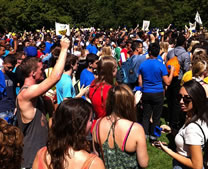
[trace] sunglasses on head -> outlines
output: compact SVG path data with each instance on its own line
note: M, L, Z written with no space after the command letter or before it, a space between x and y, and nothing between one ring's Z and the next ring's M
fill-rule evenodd
M182 98L184 100L182 101L186 104L189 104L192 100L190 96L188 95L184 95L183 97L180 93L178 96L179 103Z

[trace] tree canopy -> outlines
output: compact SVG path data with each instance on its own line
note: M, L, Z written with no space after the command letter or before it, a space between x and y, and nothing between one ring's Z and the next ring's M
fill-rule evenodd
M191 0L193 1L185 0L181 1L177 0L105 0L77 0L75 1L69 0L0 0L0 29L5 30L18 31L39 29L45 26L47 29L54 28L55 22L68 23L74 27L82 27L116 28L120 26L129 28L134 27L138 24L142 25L142 20L150 20L151 24L150 27L156 27L165 28L171 23L178 28L184 28L184 25L188 25L189 21L194 22L196 12L198 11L205 27L208 23L206 20L208 14L205 9L208 7L208 1L204 0Z

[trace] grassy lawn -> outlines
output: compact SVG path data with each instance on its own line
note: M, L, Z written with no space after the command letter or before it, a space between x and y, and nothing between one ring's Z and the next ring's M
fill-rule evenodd
M150 141L147 141L147 145L149 158L149 164L148 169L172 169L172 158L164 152L161 150L153 146L148 142ZM169 141L166 136L168 134L162 133L161 137L158 138L158 140L168 143L169 143ZM161 118L161 124L165 124L165 122L164 118Z
M155 147L151 146L151 145L148 140L147 144L149 159L149 165L148 169L172 169L172 158L165 153L161 150ZM168 143L168 139L166 138L166 134L162 134L160 138L159 139L159 140L164 141Z

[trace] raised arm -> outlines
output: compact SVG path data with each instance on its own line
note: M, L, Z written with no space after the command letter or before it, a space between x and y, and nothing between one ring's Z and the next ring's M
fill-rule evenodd
M58 59L50 76L43 81L39 84L34 85L30 86L27 90L27 92L25 92L24 97L30 100L30 99L34 98L43 94L47 91L53 86L55 85L58 80L60 80L62 74L64 69L66 57L67 56L67 52L70 42L67 38L63 38L61 41L61 51Z

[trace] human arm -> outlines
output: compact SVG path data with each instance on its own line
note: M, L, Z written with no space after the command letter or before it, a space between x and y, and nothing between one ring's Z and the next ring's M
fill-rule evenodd
M203 167L203 159L201 147L200 145L189 145L188 147L190 151L191 157L192 158L188 158L177 153L173 151L169 148L166 146L165 146L160 142L159 141L162 150L168 154L170 156L175 159L182 164L191 168L198 169L202 169Z
M14 50L9 52L9 54L15 54L17 50L18 45L17 41L17 37L15 36L13 36L14 44Z
M62 75L65 64L64 65L66 59L68 47L69 47L69 43L70 43L68 39L67 38L63 38L61 41L61 51L59 57L53 70L49 77L47 78L39 84L37 84L30 86L27 90L27 92L24 92L24 98L27 100L31 100L31 99L41 95L47 91L49 89L59 80L60 80L61 76ZM37 72L32 71L31 73L33 74Z
M143 84L142 80L142 76L143 75L139 74L138 79L138 84L141 88L142 86L142 82Z
M84 87L84 85L83 85L80 90L80 92L76 95L76 99L78 97L81 97L89 92L89 86Z
M140 166L140 167L145 168L149 165L148 164L149 159L147 150L146 139L144 130L142 126L138 124L139 125L135 125L137 132L135 133L139 133L139 137L138 134L135 134L136 139L137 137L136 142L136 146L137 160Z
M175 69L174 66L171 66L170 74L168 77L167 75L163 76L163 81L164 81L166 85L170 85L173 78L173 74Z

